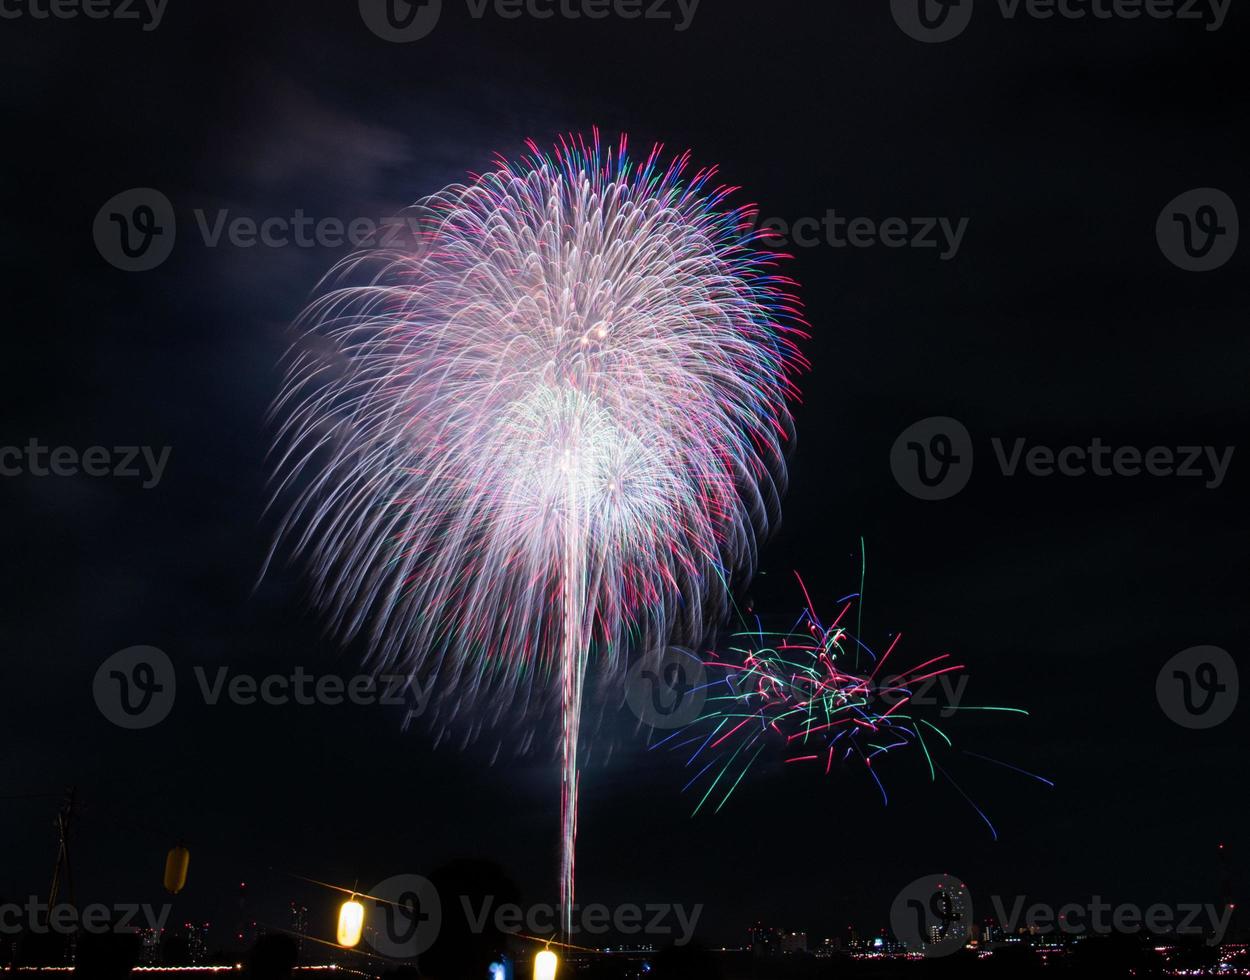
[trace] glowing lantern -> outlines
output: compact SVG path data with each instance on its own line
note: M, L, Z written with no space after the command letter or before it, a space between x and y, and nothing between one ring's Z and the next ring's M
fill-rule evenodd
M180 844L169 850L166 859L163 880L163 886L169 893L176 895L186 886L189 864L189 850L184 846Z
M534 973L534 980L555 980L558 962L557 955L549 950L543 950L536 955Z
M356 946L360 941L362 935L365 909L363 905L353 896L348 901L344 902L340 909L337 930L337 940L340 946L351 948Z

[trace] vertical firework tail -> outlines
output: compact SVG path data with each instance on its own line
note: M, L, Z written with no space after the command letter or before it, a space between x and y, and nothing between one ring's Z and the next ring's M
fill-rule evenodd
M575 898L575 859L579 786L578 749L586 666L588 657L590 632L587 621L585 516L579 493L578 457L575 439L566 454L567 492L564 519L564 564L562 580L561 655L560 663L562 696L562 759L560 899L562 932L566 940L572 941L572 911Z

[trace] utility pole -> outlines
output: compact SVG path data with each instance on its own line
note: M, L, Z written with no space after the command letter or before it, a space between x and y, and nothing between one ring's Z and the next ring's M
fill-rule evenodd
M76 908L75 896L70 858L69 843L71 823L75 812L76 798L76 789L72 785L67 791L55 821L58 834L58 851L51 884L48 902L49 911L55 906L63 885L71 906Z

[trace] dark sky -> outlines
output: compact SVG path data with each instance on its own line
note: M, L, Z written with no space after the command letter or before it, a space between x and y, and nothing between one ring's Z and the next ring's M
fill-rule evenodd
M1188 731L1166 718L1155 697L1156 674L1172 654L1203 643L1227 649L1246 674L1247 482L1239 449L1220 488L1182 477L1004 477L995 466L990 437L1031 445L1235 446L1247 430L1246 248L1216 272L1183 272L1160 252L1154 224L1165 204L1189 188L1218 187L1245 209L1244 10L1212 32L1195 22L1007 18L983 1L963 36L921 45L900 31L885 0L703 2L685 32L668 21L480 19L450 0L434 33L412 44L386 43L368 30L353 3L286 0L251 5L172 0L154 31L132 21L15 19L3 22L5 381L0 446L171 446L164 480L3 477L0 798L79 787L76 881L83 900L158 900L162 855L179 835L193 843L192 881L174 914L223 920L234 881L248 880L262 917L302 895L326 924L330 901L280 872L361 884L471 855L498 861L533 902L555 898L558 798L554 746L491 765L492 746L437 747L425 731L400 732L403 709L205 705L194 692L193 665L253 673L356 672L362 652L326 638L297 572L280 570L254 589L273 527L264 517L266 424L290 320L343 248L207 247L193 215L382 217L506 153L595 125L713 161L767 215L969 219L957 256L921 248L798 248L789 272L801 282L813 335L782 529L764 548L755 605L771 616L798 613L793 569L826 604L858 587L860 536L868 543L865 633L875 643L901 629L915 660L950 650L969 666L973 701L1024 706L1032 717L962 717L960 743L1052 777L1055 789L964 758L959 782L995 820L997 843L961 796L905 761L890 764L888 808L862 771L833 779L765 763L719 816L692 819L679 758L646 751L624 712L608 719L584 780L579 885L584 901L704 903L708 940L736 942L755 916L820 934L883 924L897 889L922 874L952 872L978 895L1174 903L1218 898L1217 841L1233 848L1235 877L1245 876L1246 707L1212 730ZM106 656L139 643L161 647L179 667L180 697L169 719L147 732L115 728L96 710L91 679ZM955 416L972 432L978 464L965 492L928 503L904 493L890 472L890 449L902 429L929 416ZM136 274L110 267L92 243L92 220L107 199L131 187L156 187L174 203L179 240L164 265ZM53 799L0 800L0 895L43 893L54 861Z

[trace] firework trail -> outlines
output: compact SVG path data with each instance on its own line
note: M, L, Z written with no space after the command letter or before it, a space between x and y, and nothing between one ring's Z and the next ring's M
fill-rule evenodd
M713 798L718 813L766 750L789 766L814 767L829 775L835 767L860 767L870 775L886 804L889 798L874 761L889 754L919 750L932 780L940 773L974 809L997 840L997 832L989 818L934 757L936 751L954 749L949 734L926 717L920 702L932 703L928 693L940 677L955 676L965 669L946 653L899 670L896 653L903 635L897 633L880 657L849 631L850 612L859 607L860 592L841 598L836 618L827 625L819 618L800 578L807 605L791 629L772 634L761 627L734 635L726 657L709 660L701 666L715 679L705 684L705 710L698 720L653 746L687 752L687 767L699 769L685 787L707 786L694 810L696 814ZM942 712L985 711L1028 715L1022 708L954 704L945 705ZM1002 766L1053 787L1052 781L987 756L963 752L970 757Z
M753 208L727 205L734 188L716 185L714 168L690 172L688 153L665 163L659 146L640 162L630 161L625 140L604 148L596 131L590 141L571 136L547 154L530 142L530 155L432 195L414 207L422 233L414 248L367 250L340 263L301 318L283 393L275 404L274 498L288 501L277 539L309 564L315 599L343 637L364 636L377 664L404 664L435 690L445 713L521 700L532 711L554 692L562 713L562 899L567 928L574 886L579 723L589 667L605 686L619 677L629 651L644 655L679 635L695 636L725 616L734 578L753 572L758 540L776 519L792 425L788 402L797 396L793 378L806 366L796 344L805 336L793 282L774 272L779 255L758 249Z

